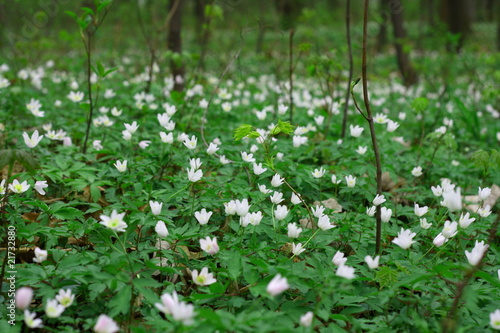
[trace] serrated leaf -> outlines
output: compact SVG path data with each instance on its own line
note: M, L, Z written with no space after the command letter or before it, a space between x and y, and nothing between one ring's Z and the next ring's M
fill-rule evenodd
M242 139L250 134L251 131L252 133L253 128L251 125L245 124L234 130L234 135L233 137L235 141L238 141Z
M116 295L109 301L108 306L109 312L109 316L114 317L120 313L125 314L129 313L129 308L132 295L131 294L131 285L126 285L120 289Z
M379 271L378 270L375 276L375 281L380 284L380 289L382 289L393 284L398 281L397 276L398 278L398 271L391 269L387 267L381 267Z

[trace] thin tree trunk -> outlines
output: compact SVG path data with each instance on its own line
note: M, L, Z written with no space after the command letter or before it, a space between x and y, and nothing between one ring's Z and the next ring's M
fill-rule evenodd
M167 42L168 49L180 55L182 52L182 42L181 35L182 21L182 17L183 5L184 1L180 0L170 0L169 5L169 12L173 12L169 25L168 35ZM182 91L184 88L184 82L185 68L182 60L176 62L175 59L171 60L171 71L174 78L174 91Z
M448 25L448 29L451 33L460 35L457 45L448 44L448 49L452 51L459 52L463 45L466 36L470 33L471 29L471 13L468 12L468 0L441 0L441 17L444 22Z
M389 19L388 15L389 1L390 0L380 0L379 7L380 17L381 21L379 27L379 32L377 36L377 52L381 53L387 43L387 23Z
M410 86L416 83L418 79L417 74L411 63L409 55L404 49L403 41L406 37L406 32L404 28L403 21L403 8L401 4L400 0L393 0L391 15L394 37L394 44L396 49L396 53L398 65L400 71L402 75L405 86Z

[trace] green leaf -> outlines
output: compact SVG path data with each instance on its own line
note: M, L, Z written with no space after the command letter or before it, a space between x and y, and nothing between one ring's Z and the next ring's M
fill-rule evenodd
M397 271L384 266L384 267L379 268L381 269L376 273L375 277L375 281L379 282L380 288L381 289L382 289L389 286L393 284L398 280L397 278L399 273Z
M63 220L70 219L74 219L78 217L82 217L83 213L79 210L75 208L71 207L62 207L51 214L55 217L55 218Z
M130 302L132 297L131 290L131 285L126 285L120 289L116 295L110 300L108 304L109 314L110 317L114 317L119 314L126 314L129 312Z
M252 133L253 128L251 125L245 124L234 130L234 135L233 137L235 141L238 141L242 139L250 134L251 131Z
M414 100L411 105L413 109L417 112L422 112L428 107L429 103L428 99L424 97L419 97Z

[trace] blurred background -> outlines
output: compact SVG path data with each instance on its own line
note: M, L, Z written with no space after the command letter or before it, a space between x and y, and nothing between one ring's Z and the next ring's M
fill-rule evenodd
M346 38L346 12L347 0L117 0L113 1L37 0L0 0L0 59L17 69L28 65L35 66L52 59L62 68L85 62L84 49L79 26L68 12L81 16L85 11L82 6L94 11L104 2L106 8L97 16L99 29L92 38L92 51L102 61L120 62L124 56L132 58L135 65L141 67L153 63L162 66L173 62L192 70L222 71L236 51L242 50L238 61L240 70L270 71L279 72L290 52L290 41L298 60L314 56L337 60L337 66L345 67L347 47ZM464 52L495 53L500 49L500 0L371 0L368 29L370 57L395 53L398 45L403 53L416 56L433 52L459 53ZM351 38L355 64L359 62L362 36L363 0L351 0L350 7ZM301 71L314 70L304 61L296 70ZM394 60L390 69L395 69L397 65ZM411 78L405 78L407 84L411 84Z

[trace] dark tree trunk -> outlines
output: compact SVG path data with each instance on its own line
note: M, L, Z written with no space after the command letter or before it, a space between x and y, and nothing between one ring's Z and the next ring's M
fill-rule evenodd
M496 3L495 7L497 23L497 50L500 51L500 3Z
M379 31L377 35L377 52L382 53L386 44L387 44L387 24L390 18L389 17L390 13L388 9L389 7L389 1L391 0L380 0L379 7L380 18Z
M418 79L417 74L411 63L409 55L404 49L403 43L406 36L406 32L403 23L403 8L400 0L392 0L390 10L394 36L394 44L396 49L398 66L403 78L405 86L410 86L416 83Z
M205 59L207 52L208 43L210 38L211 13L209 11L207 16L205 12L206 5L213 5L215 1L209 0L203 0L203 15L202 28L202 32L200 40L200 45L201 49L199 63L199 67L204 70L205 66Z
M276 4L278 13L281 19L281 25L283 30L289 30L295 28L297 18L300 14L303 6L302 1L296 0L276 0Z
M167 44L168 49L175 53L182 54L182 41L181 37L182 19L182 15L183 5L184 1L180 0L170 0L169 5L169 12L173 11L169 25ZM171 60L171 71L174 78L174 91L182 91L184 87L184 78L185 70L183 62L179 56L179 59L175 59L175 58Z
M441 0L441 18L447 25L450 32L454 34L458 34L459 36L458 42L454 45L448 45L448 49L452 51L459 52L463 45L466 36L470 33L471 29L471 14L469 10L470 4L468 0Z

